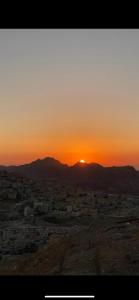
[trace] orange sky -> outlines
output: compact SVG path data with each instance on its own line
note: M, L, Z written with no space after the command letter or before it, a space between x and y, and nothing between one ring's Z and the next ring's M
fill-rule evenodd
M81 159L91 162L97 162L104 165L122 165L129 164L139 168L139 74L139 30L0 30L0 116L0 164L20 164L48 156L54 157L62 162L73 164Z

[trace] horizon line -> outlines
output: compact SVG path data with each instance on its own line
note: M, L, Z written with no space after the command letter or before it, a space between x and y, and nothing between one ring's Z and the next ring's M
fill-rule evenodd
M47 156L43 158L38 158L28 162L16 164L0 164L0 167L14 167L12 166L16 167L25 165L30 164L34 162L40 160L40 161L42 160L46 160L44 159L50 158L58 161L62 164L64 164L70 167L70 166L74 166L75 164L80 163L80 160L76 161L74 164L70 164L62 162L59 160L51 156ZM85 161L85 164L97 164L105 168L106 166L106 168L109 167L123 167L128 166L132 167L138 171L139 169L139 167L135 167L134 165L128 164L124 165L126 164L122 165L124 164L120 165L122 164L119 165L115 164L116 165L111 165L109 166L104 164L104 165L100 163L95 161L89 162Z

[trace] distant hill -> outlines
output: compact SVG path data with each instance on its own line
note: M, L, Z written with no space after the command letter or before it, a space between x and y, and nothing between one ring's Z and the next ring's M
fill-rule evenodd
M8 171L18 172L20 174L37 179L56 178L64 174L64 171L67 170L68 166L59 162L59 161L53 158L49 157L45 158L36 160L28 164L23 165L19 166L12 166L7 168Z
M6 170L8 167L1 165L0 166L0 170Z
M8 172L12 172L32 178L37 179L54 179L59 180L64 182L68 182L90 187L91 188L100 190L111 191L111 192L115 191L135 193L139 193L139 173L134 167L130 166L125 166L115 167L117 166L109 167L104 167L99 164L95 163L87 163L81 164L83 163L78 162L72 166L70 166L63 164L59 161L51 157L47 157L43 159L38 159L30 163L24 165L16 166L10 166L8 167L4 166L0 166L0 170L7 170Z

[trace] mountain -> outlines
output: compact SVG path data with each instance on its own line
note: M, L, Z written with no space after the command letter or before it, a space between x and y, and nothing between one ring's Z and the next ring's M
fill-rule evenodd
M109 191L114 192L114 191L123 192L129 192L134 193L135 191L139 192L139 175L138 171L136 171L134 167L130 166L116 167L104 167L100 165L95 163L90 163L92 164L86 164L82 166L78 164L76 164L69 169L71 169L70 174L70 178L72 178L76 183L81 184L84 186L87 186L93 189Z
M60 163L59 161L55 159L50 157L47 157L43 159L38 159L28 164L17 166L8 167L7 171L17 172L20 174L21 174L28 177L32 177L36 179L37 179L56 178L60 176L64 173L65 170L67 170L68 166L65 164Z
M70 167L69 168L69 175L68 173L70 180L71 180L77 183L82 184L89 184L91 183L93 178L99 171L103 169L103 166L100 165L96 163L92 163L88 164L89 163L83 163L77 162L77 163Z
M44 166L44 165L48 167L48 166L52 166L50 167L54 166L58 166L63 165L62 163L55 159L51 157L47 157L43 159L38 159L30 163L29 165L37 165ZM66 166L65 164L64 166Z
M0 165L0 170L6 170L8 168L6 166Z
M97 163L85 163L87 162L83 163L81 163L80 161L76 163L70 168L76 169L75 168L83 169L87 168L85 169L91 169L89 168L95 169L102 168L104 167Z
M110 167L104 167L94 162L92 163L82 163L78 162L72 166L70 166L63 164L59 161L51 157L47 157L43 159L38 159L28 164L17 166L11 166L7 167L3 166L0 166L0 169L7 170L8 172L12 172L17 173L24 176L36 179L53 179L67 183L67 182L82 185L83 187L86 186L92 189L103 190L111 192L115 191L122 192L139 193L139 173L134 167L130 166L114 167L116 166Z

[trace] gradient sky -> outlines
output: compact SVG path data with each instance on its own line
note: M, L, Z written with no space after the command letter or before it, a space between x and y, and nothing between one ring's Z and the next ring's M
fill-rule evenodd
M35 159L52 156L71 165L82 158L89 162L96 162L106 165L122 165L129 164L139 168L139 30L120 30L80 29L76 30L64 29L13 30L1 29L0 34L0 164L19 164L29 162Z

